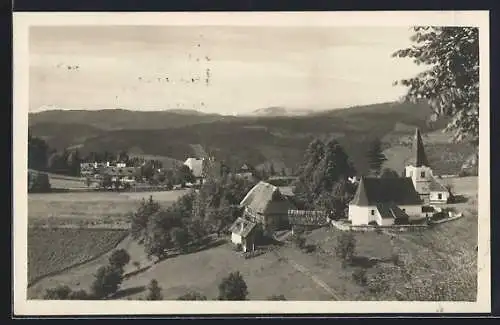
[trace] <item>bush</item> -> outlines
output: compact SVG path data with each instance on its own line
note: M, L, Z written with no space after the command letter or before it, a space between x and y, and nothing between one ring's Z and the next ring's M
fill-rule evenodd
M112 294L116 293L123 280L123 271L109 265L107 266L103 266L98 269L95 275L95 279L91 286L91 290L93 295L98 299L107 297Z
M130 260L130 256L126 250L124 249L118 249L113 252L109 259L109 265L114 268L123 269L124 266L128 264Z
M191 291L187 293L178 297L177 300L192 300L190 301L199 300L207 300L207 297L198 292L195 291Z
M238 270L229 274L226 278L222 279L221 283L219 285L219 295L218 300L246 300L248 293L247 286L242 276Z
M234 246L234 250L238 252L241 252L243 248L242 249L242 245L239 243L235 245Z
M34 173L28 172L28 192L39 193L45 192L49 192L51 188L49 177L46 173L37 173L39 172Z
M67 300L69 297L72 291L67 285L58 285L57 287L53 288L47 289L44 295L44 299L51 300Z
M162 294L161 293L162 290L161 287L160 288L156 279L152 279L149 284L148 287L148 292L145 298L147 300L162 300L163 298Z
M82 289L83 290L72 291L69 296L68 298L71 300L87 300L91 299L91 297L86 291Z
M132 263L133 265L136 269L140 269L141 266L140 262L136 261L135 261Z
M302 249L304 248L306 243L306 239L301 235L294 235L292 238L293 243L300 249Z
M267 300L274 301L283 301L287 300L283 294L279 294L281 295L273 295L267 298Z
M353 233L349 232L343 232L338 238L337 245L335 249L336 255L342 259L343 264L346 262L350 262L355 253L356 245L356 239Z
M352 277L354 281L358 284L362 286L365 286L367 283L366 269L362 268L358 268L352 273Z

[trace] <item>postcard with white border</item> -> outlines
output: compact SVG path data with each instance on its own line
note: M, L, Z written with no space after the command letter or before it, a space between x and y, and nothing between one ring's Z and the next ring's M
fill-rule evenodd
M14 120L13 181L14 315L257 314L490 312L489 19L488 11L364 12L178 12L174 13L22 12L13 14Z

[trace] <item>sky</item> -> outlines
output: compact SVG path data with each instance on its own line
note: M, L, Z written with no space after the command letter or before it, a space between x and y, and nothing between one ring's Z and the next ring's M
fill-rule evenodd
M188 26L39 26L30 28L30 112L48 109L96 109L119 108L138 110L193 109L209 113L232 114L245 114L261 108L276 106L292 109L322 110L377 103L397 100L405 92L404 88L392 86L395 80L414 76L422 69L410 60L391 58L393 51L410 45L411 30L407 27L318 27Z

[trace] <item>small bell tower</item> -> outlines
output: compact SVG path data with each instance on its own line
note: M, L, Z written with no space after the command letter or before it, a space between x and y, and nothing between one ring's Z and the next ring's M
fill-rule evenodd
M413 141L412 148L412 156L410 160L405 167L405 177L411 178L415 188L421 197L424 201L428 197L430 193L429 186L433 177L432 169L430 168L427 157L425 151L420 131L417 127Z

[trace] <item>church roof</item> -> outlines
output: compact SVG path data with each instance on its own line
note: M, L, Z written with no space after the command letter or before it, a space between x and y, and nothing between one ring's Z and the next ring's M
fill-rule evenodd
M416 167L426 166L429 167L429 163L425 152L420 130L417 128L415 132L415 135L413 140L412 149L412 156L409 162L412 165Z
M361 177L357 190L353 199L350 204L361 206L371 206L383 203L391 203L397 205L418 205L422 202L412 182L411 178L387 178L365 177Z

